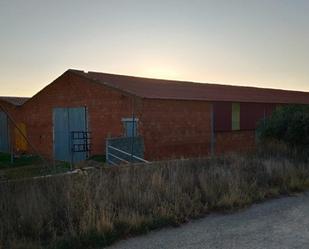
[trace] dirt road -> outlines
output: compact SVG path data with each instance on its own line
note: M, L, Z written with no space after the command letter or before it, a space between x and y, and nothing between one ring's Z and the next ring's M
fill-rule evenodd
M269 201L255 205L248 209L233 214L225 215L220 214L210 215L205 218L191 222L178 228L169 228L156 231L146 235L119 242L108 249L153 249L157 248L164 249L238 249L246 248L255 249L297 249L309 249L309 192L303 194L299 194L293 197L286 197Z

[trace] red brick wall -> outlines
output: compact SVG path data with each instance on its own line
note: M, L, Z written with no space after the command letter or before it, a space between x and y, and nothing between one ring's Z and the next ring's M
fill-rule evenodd
M149 159L164 159L169 158L192 157L209 155L210 149L210 105L208 102L198 101L164 100L149 100L145 99L142 111L141 120L141 132L144 136L145 148L145 157Z
M229 132L217 132L215 135L216 139L215 146L215 150L216 154L220 154L232 152L243 152L252 150L255 146L255 131L231 131Z
M118 91L112 90L101 85L75 75L69 72L66 72L29 101L20 109L23 114L23 119L27 125L27 133L29 138L35 147L45 156L51 158L53 155L53 137L52 116L53 108L58 107L79 107L86 106L88 110L88 125L89 129L92 133L92 139L93 149L92 154L105 154L105 140L108 135L115 136L120 136L123 132L123 128L121 118L131 116L131 101L129 97L124 95Z

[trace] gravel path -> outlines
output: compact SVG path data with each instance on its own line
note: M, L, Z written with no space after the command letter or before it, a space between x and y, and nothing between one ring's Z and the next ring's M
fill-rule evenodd
M250 208L233 214L225 215L218 214L210 215L205 218L191 222L178 228L168 228L152 232L147 235L134 238L119 242L112 246L107 248L112 249L204 249L241 249L245 248L256 249L291 249L309 249L309 192L292 197L286 197L265 202L260 204L254 205Z

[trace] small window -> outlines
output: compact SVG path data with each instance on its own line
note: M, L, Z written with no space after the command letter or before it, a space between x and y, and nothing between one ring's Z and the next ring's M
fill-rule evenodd
M138 120L136 117L133 122L133 118L123 118L122 120L124 127L124 136L129 137L137 136L138 135L137 130L138 132Z
M232 106L232 129L233 131L238 130L240 130L240 103L233 103Z

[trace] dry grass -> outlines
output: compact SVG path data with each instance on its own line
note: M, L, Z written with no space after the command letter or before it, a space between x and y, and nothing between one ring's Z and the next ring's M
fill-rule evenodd
M215 210L233 210L267 198L305 189L309 187L309 168L305 161L290 159L290 155L270 155L263 153L245 156L233 155L222 158L184 160L154 163L146 166L117 167L97 169L85 174L24 181L16 183L8 183L0 185L0 241L0 249L43 248L93 248L110 244L118 239L142 233L167 225L177 225L185 222L189 219L199 217Z

